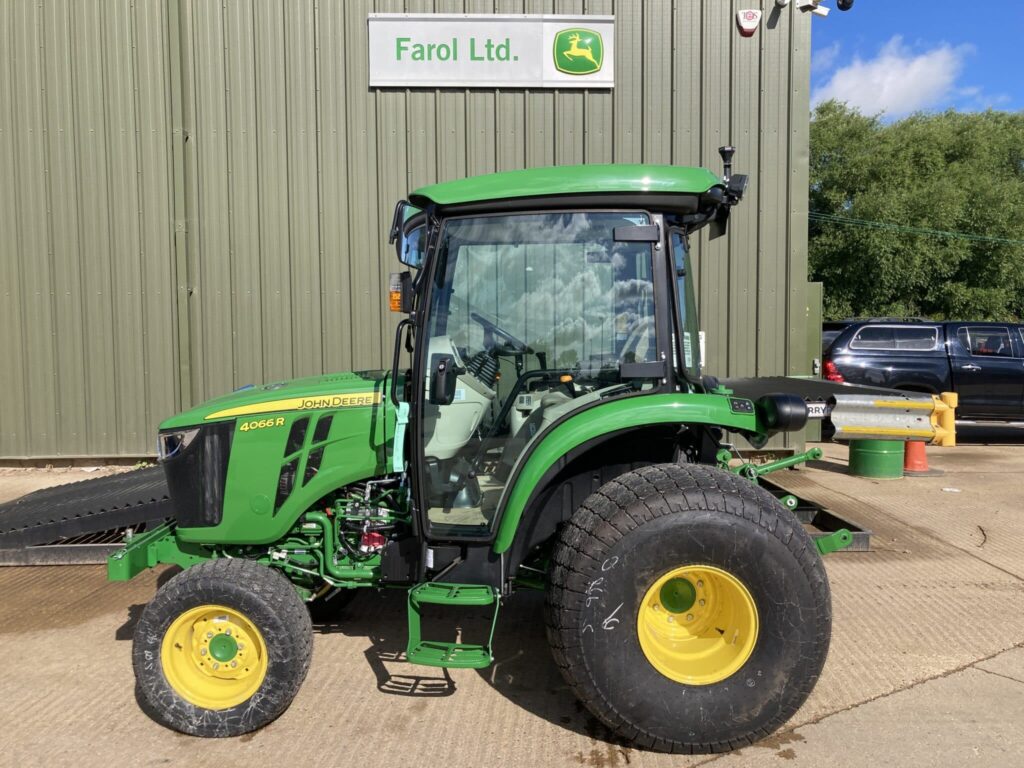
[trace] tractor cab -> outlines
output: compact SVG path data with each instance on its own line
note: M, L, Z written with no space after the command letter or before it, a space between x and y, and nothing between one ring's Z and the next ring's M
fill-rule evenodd
M702 393L700 347L687 235L702 225L724 221L725 211L742 196L742 176L729 185L704 169L622 165L565 167L509 172L422 188L397 205L392 233L399 259L414 272L392 276L392 308L407 310L396 339L395 382L402 378L398 363L402 349L412 350L403 388L392 387L393 402L408 413L407 439L394 450L403 452L427 537L434 540L491 539L509 491L533 449L557 426L597 405L659 393Z

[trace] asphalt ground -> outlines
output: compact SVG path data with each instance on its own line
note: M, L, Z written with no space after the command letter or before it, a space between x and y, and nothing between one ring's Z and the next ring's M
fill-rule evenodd
M872 552L834 554L825 559L833 592L834 632L828 663L811 698L784 729L760 744L726 755L689 757L654 754L615 743L568 691L549 656L541 621L542 594L520 593L502 609L496 641L496 663L489 669L444 671L412 666L403 661L406 623L404 593L394 590L362 592L336 622L318 626L311 672L291 708L267 729L233 740L201 740L167 731L146 718L135 701L130 659L132 630L143 608L170 569L151 571L126 584L106 583L103 567L1 568L0 581L0 765L171 765L478 766L882 766L1024 766L1024 429L962 426L957 449L928 448L931 466L945 471L942 476L883 481L848 477L843 448L826 444L826 458L805 469L776 473L772 479L873 531ZM71 476L75 471L0 470L0 501ZM480 630L480 616L461 622L467 633Z

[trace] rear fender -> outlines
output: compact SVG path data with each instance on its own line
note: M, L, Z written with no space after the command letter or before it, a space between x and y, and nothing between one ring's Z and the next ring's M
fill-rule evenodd
M730 398L723 395L673 393L653 395L641 395L598 403L567 415L553 424L536 438L517 462L498 507L499 524L493 547L498 554L508 551L517 537L524 512L533 500L539 497L558 472L590 445L595 445L630 434L674 434L687 425L715 426L752 435L764 434L755 413L733 413L730 407Z
M708 427L693 426L681 429L675 424L641 427L604 434L573 449L549 468L533 492L522 515L512 544L505 556L507 572L514 574L521 563L530 557L533 550L551 539L561 524L569 520L586 498L606 483L621 475L648 465L673 462L678 460L712 462L721 436Z

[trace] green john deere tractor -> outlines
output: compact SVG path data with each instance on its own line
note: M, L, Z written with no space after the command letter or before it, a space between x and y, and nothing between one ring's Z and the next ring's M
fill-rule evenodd
M765 737L791 717L813 689L828 652L831 624L830 591L818 550L792 514L767 491L716 464L725 429L758 445L774 433L804 428L808 406L791 393L745 400L703 376L688 240L702 226L723 233L730 208L741 199L747 178L730 173L731 148L724 148L725 178L702 169L643 165L578 166L501 173L421 188L397 205L391 237L408 272L391 276L391 308L401 313L391 369L335 374L245 388L170 418L159 427L160 454L175 512L172 522L134 537L108 561L110 579L125 580L162 562L185 568L157 591L138 623L132 655L142 703L160 723L188 734L231 737L261 727L285 711L306 675L313 647L310 611L330 611L362 587L407 587L409 611L408 663L476 669L490 665L499 604L527 587L546 590L546 629L556 663L580 701L618 736L642 747L668 751L721 751ZM420 619L425 604L494 609L490 636L473 645L422 638Z

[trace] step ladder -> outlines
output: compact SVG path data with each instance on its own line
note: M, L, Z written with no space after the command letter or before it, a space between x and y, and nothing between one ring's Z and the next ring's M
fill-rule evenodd
M410 663L427 666L453 668L485 668L493 662L492 644L499 606L498 594L492 586L478 585L426 582L411 588L408 594L408 642L406 656ZM423 640L421 636L421 606L427 604L468 607L494 605L494 612L487 644L481 645Z

